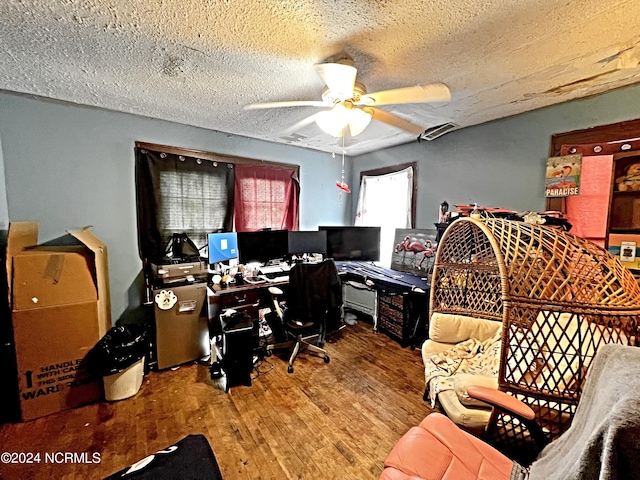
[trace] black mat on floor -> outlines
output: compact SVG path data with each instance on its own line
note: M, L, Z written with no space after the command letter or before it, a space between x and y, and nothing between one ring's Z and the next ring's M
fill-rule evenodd
M201 435L189 435L176 443L141 460L106 478L105 480L122 480L126 479L137 480L222 480L222 476L213 452L205 436Z

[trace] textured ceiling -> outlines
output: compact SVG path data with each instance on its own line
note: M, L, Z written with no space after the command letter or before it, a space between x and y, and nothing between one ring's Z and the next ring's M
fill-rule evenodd
M286 136L282 131L318 110L310 107L244 111L242 107L250 103L291 100L320 100L323 84L313 66L342 51L353 57L359 78L369 92L441 81L450 87L453 99L448 104L392 105L380 107L428 128L448 122L464 127L577 98L592 95L640 81L640 0L442 0L284 0L280 1L216 0L4 0L0 1L0 89L31 94L178 122L224 132L330 152L341 152L342 141L322 133L314 123ZM364 133L347 141L345 153L355 155L416 140L415 136L373 121Z

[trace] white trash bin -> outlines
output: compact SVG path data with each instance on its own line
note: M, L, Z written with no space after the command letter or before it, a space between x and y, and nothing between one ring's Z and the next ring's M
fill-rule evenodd
M122 371L111 375L103 376L103 381L106 400L113 401L122 400L134 396L139 390L141 386L144 373L145 357L143 356L140 360Z

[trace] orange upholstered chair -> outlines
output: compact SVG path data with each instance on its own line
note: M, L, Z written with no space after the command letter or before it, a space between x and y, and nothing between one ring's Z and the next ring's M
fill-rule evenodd
M508 480L514 463L501 453L477 438L459 428L447 417L438 413L433 413L425 418L418 427L412 427L396 445L387 458L381 480L415 480L419 479L440 480Z
M381 480L504 480L517 479L540 480L582 480L587 478L614 479L639 479L640 464L640 348L607 343L600 347L591 365L573 422L566 432L543 449L530 466L523 467L481 440L462 430L450 419L438 413L430 414L417 426L410 429L396 444L385 461ZM535 413L530 407L504 392L484 387L468 386L469 395L503 410L518 418L526 426L532 437L545 437L544 432L535 424Z

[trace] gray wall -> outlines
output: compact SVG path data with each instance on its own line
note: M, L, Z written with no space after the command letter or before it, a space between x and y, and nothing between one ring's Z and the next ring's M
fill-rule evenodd
M552 134L634 119L640 117L640 86L632 86L583 100L578 100L452 132L430 142L413 143L352 158L353 200L350 223L355 218L360 172L385 166L416 161L418 165L418 193L416 219L416 228L431 228L438 219L438 209L441 202L446 199L453 210L453 204L468 204L476 202L480 205L510 208L519 211L541 211L545 209L544 186L545 168Z
M9 222L9 217L7 201L6 185L5 174L4 159L2 145L2 136L0 130L0 232L7 230Z
M478 202L483 205L502 206L519 210L542 210L545 205L543 190L545 163L552 134L640 117L640 90L640 86L625 88L593 98L563 104L447 134L432 142L413 143L346 160L347 182L355 192L339 201L335 181L340 178L340 159L327 154L253 140L168 122L0 92L0 134L5 181L0 177L0 221L39 221L40 241L46 241L62 235L66 228L94 225L93 232L107 243L109 250L112 311L115 320L127 310L140 304L140 262L137 251L133 149L135 141L139 141L297 164L301 165L301 229L313 229L322 224L352 224L355 213L360 171L414 161L418 162L417 228L430 228L437 219L438 206L445 198L450 204Z
M335 182L340 177L341 163L327 154L233 136L217 132L141 117L7 93L0 93L0 125L6 181L0 182L3 190L5 185L9 221L37 221L39 225L39 241L44 242L65 235L65 229L93 225L93 232L108 245L112 310L114 322L126 311L136 310L140 303L141 262L138 256L134 179L134 143L139 141L295 164L301 167L300 229L314 229L320 224L341 224L348 218L349 202L338 203ZM0 200L0 222L3 214Z

